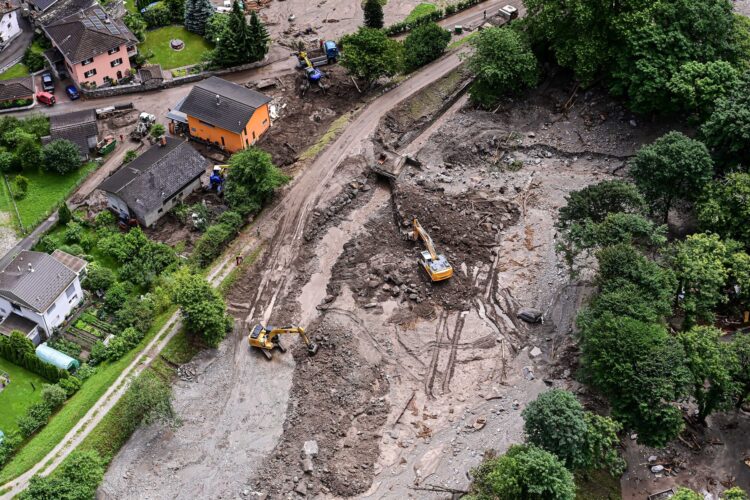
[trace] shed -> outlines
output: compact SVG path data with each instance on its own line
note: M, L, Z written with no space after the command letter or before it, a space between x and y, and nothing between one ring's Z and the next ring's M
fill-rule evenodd
M80 363L75 359L59 351L48 346L46 342L36 347L36 354L38 358L59 368L70 371L79 367Z

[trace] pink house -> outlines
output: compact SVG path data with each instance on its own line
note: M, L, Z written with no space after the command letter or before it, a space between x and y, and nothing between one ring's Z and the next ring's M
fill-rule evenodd
M122 22L109 17L99 5L96 5L48 25L43 28L54 47L58 49L63 56L68 73L78 86L89 84L100 86L112 80L119 80L127 76L131 67L129 58L137 53L137 39Z

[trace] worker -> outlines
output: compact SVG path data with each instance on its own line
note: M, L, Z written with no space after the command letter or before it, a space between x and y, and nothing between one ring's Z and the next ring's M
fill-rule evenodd
M123 134L120 134L120 142L122 143L124 142L124 138Z
M488 18L487 17L487 12L485 9L483 12L484 19Z
M241 254L237 254L236 257L236 265L237 267L241 266L243 261L243 257Z

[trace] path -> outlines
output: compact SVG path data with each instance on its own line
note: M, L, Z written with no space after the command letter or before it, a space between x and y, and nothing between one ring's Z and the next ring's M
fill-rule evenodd
M20 61L24 54L27 48L32 42L34 33L32 28L27 20L19 15L18 18L19 25L22 31L16 38L12 40L10 45L0 52L0 70L4 71L6 69Z

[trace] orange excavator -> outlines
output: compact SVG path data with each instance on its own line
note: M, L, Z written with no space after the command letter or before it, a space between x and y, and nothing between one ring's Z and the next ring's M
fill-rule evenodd
M282 352L287 352L280 342L279 335L286 334L299 334L307 347L308 355L313 356L318 352L318 345L310 340L302 327L295 326L277 327L265 326L261 324L257 324L250 332L248 339L249 345L261 350L268 360L272 360L272 352L276 347Z
M413 229L410 233L410 237L413 241L421 238L426 248L420 254L418 262L428 274L433 282L446 280L453 276L453 269L444 255L437 253L432 239L416 218L413 218Z

